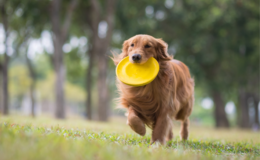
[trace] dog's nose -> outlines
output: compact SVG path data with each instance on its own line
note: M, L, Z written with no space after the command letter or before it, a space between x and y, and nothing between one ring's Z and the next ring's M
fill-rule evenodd
M141 55L139 54L133 54L132 56L132 60L135 62L139 61L140 59L141 61Z

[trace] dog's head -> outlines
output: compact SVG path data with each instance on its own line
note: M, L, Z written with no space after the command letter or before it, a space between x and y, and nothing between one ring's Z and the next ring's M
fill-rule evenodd
M131 63L138 63L142 64L146 62L150 57L154 57L158 62L168 60L172 59L171 58L167 52L168 45L162 40L161 39L157 39L151 36L147 35L137 35L125 41L124 42L122 52L117 59L113 59L115 63L116 64L125 57L128 56Z

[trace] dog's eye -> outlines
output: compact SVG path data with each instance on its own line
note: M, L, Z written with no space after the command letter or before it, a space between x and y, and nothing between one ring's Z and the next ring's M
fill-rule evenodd
M131 47L134 47L134 44L131 44Z
M146 45L145 44L145 48L150 48L152 46Z

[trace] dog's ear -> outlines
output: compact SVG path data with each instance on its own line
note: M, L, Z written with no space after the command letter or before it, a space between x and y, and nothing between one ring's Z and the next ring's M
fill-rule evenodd
M123 44L123 45L122 53L123 51L122 55L124 53L127 57L128 53L129 45L129 40L125 40Z
M114 54L113 52L113 57L110 58L114 61L115 66L116 65L124 58L128 56L129 41L127 39L125 42L124 40L122 51L122 53L118 55L119 54Z
M157 40L156 53L157 51L156 59L159 61L171 60L172 59L171 55L170 57L167 51L168 49L168 44L161 39L155 39Z

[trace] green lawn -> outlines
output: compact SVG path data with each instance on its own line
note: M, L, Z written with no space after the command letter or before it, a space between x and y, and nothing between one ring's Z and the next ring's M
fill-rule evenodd
M148 159L218 159L260 159L260 133L251 131L234 129L226 130L218 130L211 128L205 128L192 125L190 137L188 141L184 142L180 141L178 135L179 127L176 123L174 131L175 137L172 141L168 142L166 146L160 146L156 144L150 146L150 130L145 137L137 136L125 123L125 119L121 118L113 118L110 123L91 122L78 118L72 118L65 120L58 120L48 117L41 117L34 119L29 117L19 116L11 116L9 117L0 117L0 159L6 160L15 159L33 160L48 159L52 160L65 159L117 159L123 160L132 159L139 159L143 160Z

